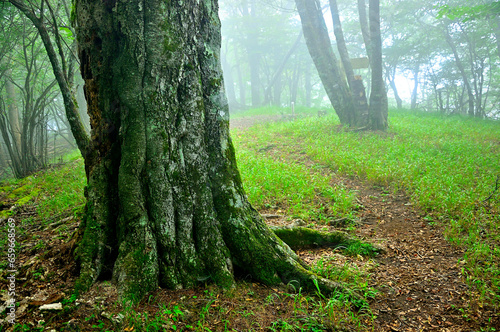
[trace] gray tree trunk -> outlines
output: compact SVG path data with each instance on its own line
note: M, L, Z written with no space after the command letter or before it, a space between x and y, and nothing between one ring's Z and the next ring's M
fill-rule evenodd
M445 27L445 38L452 51L454 55L455 62L458 68L467 91L468 97L468 116L475 116L476 113L474 100L475 100L474 94L463 64L461 60L454 42L448 30L448 27Z
M11 156L12 162L17 164L19 166L21 165L22 145L22 131L18 108L17 105L17 98L14 85L11 80L12 74L12 70L8 69L6 72L5 87L7 95L7 106L8 122L10 126L11 142L13 153Z
M366 6L366 1L364 0L357 0L359 19L360 21L360 25L364 42L365 46L366 52L369 58L371 58L371 45L370 28L368 22Z
M158 0L118 1L77 0L76 7L78 26L79 54L92 128L92 151L85 160L88 179L86 217L80 228L81 242L77 249L81 270L78 286L84 290L97 279L112 276L123 299L136 301L159 285L174 289L190 287L209 279L225 287L233 285L233 269L237 269L265 283L273 284L294 279L306 287L314 288L314 280L318 280L323 289L333 290L337 285L327 280L318 278L307 270L296 255L266 225L247 201L236 164L233 145L229 136L228 110L220 65L220 27L217 0L187 0L180 2Z
M74 95L72 94L68 80L68 74L63 55L64 51L61 46L59 32L58 28L52 29L53 35L52 39L47 28L47 23L52 27L53 21L47 22L47 18L43 16L46 12L38 13L40 10L30 4L29 5L22 0L9 0L10 3L21 11L34 25L39 33L52 66L53 72L59 86L63 100L68 121L71 127L72 133L83 156L86 156L90 149L90 141L79 115L77 106L74 100ZM59 52L57 54L53 39L56 39ZM50 3L46 1L46 5L50 8Z
M310 54L312 58L329 99L336 112L339 117L341 123L347 125L354 124L354 103L346 81L338 65L338 62L333 51L321 8L318 0L296 0L297 8L300 16L305 40Z
M337 2L336 0L330 0L330 6L333 23L334 31L337 43L337 47L351 92L354 102L354 112L351 125L358 127L364 127L368 126L370 121L368 103L362 77L354 75L354 72L348 52L340 20Z
M371 50L370 61L372 69L372 75L369 112L370 116L371 129L378 130L386 130L388 125L388 104L386 88L383 76L382 53L382 46L380 24L380 9L379 0L369 0L369 7L370 33L370 46Z
M312 102L311 101L312 97L312 93L311 74L311 68L309 63L306 63L305 72L304 84L305 96L305 106L307 107L311 107Z
M234 84L234 80L231 65L228 63L227 58L224 54L221 54L221 58L223 70L224 71L225 83L225 89L227 93L229 105L233 106L237 104L235 89Z
M9 166L8 163L8 153L4 145L3 139L0 136L0 178Z

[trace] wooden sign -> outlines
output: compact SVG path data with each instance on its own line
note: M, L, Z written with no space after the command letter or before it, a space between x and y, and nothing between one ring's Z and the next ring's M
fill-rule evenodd
M363 57L359 58L354 58L350 59L351 63L353 69L361 69L368 68L369 66L369 59L366 57Z

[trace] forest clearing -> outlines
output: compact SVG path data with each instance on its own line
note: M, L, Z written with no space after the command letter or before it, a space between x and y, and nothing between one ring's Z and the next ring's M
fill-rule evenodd
M0 331L401 331L492 332L500 330L500 74L500 0L458 0L202 0L0 0L0 277Z
M238 163L249 199L271 226L294 225L326 231L340 230L363 240L358 245L299 249L297 254L319 274L343 282L362 297L357 304L341 293L332 297L287 285L268 287L242 274L235 288L225 291L211 284L188 290L171 291L159 289L148 294L138 305L128 307L119 302L115 288L107 281L98 282L88 293L76 294L73 288L77 275L70 250L72 239L82 216L84 175L81 159L75 154L62 164L24 179L4 182L1 189L2 217L15 218L19 237L18 318L14 331L169 331L470 331L496 331L500 325L498 309L499 293L498 211L500 194L495 187L495 176L499 173L500 133L497 122L400 111L391 113L391 129L386 133L354 133L337 126L332 116L318 118L306 113L293 121L282 121L276 110L263 110L269 115L236 116L232 123ZM61 303L61 310L41 311L40 306L52 303ZM6 246L6 219L2 219L2 247ZM377 254L361 243L372 243L383 251ZM2 278L7 276L4 263ZM4 320L2 329L9 327Z

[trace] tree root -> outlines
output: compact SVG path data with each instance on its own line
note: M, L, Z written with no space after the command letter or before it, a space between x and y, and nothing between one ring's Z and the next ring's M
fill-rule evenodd
M361 242L357 239L350 237L347 233L339 231L331 232L324 232L304 227L296 227L292 228L286 227L271 227L272 231L293 250L321 247L347 247L352 244ZM372 251L380 253L381 249L374 246L373 247Z

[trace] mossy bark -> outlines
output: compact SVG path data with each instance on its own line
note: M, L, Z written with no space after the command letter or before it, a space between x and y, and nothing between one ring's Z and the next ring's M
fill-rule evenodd
M229 134L228 108L224 92L219 58L220 40L220 25L216 0L189 0L181 2L160 0L108 1L77 0L76 8L80 60L92 130L92 151L85 160L88 179L86 217L80 228L82 239L76 253L81 267L80 287L84 289L100 278L113 277L122 298L134 301L160 286L176 289L190 287L208 280L229 288L234 282L233 267L268 284L298 280L305 286L313 287L315 278L324 290L334 290L338 285L311 274L292 250L271 231L247 201L236 164L234 151Z
M324 232L304 227L286 228L288 227L271 227L274 233L291 248L294 250L328 246L334 247L343 246L347 246L352 243L357 241L353 239L346 233L338 231L332 232Z

